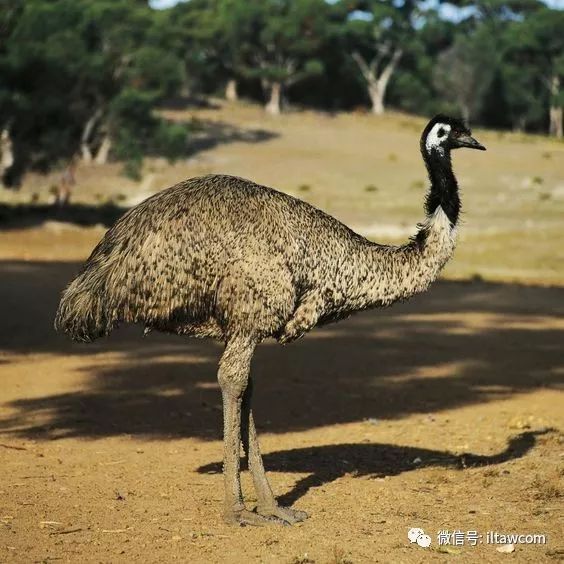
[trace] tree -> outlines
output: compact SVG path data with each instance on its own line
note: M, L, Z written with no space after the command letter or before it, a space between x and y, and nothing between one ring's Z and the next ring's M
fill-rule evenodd
M434 80L437 91L444 100L452 103L466 120L474 119L482 107L485 93L491 82L495 72L497 56L491 35L486 28L482 27L469 36L459 34L451 47L441 53L437 59L434 72Z
M323 63L317 56L325 37L329 6L322 0L222 0L231 9L226 11L234 28L232 34L239 39L239 55L235 66L244 77L260 81L266 100L265 110L272 114L280 114L285 91L293 85L323 71Z
M255 56L264 90L271 93L266 108L272 114L279 114L284 90L307 78L323 72L323 63L316 55L325 37L327 20L327 8L324 2L317 0L286 0L274 13L265 19L266 24L261 35L262 52Z
M17 20L23 8L23 0L6 0L0 13L0 186L4 185L7 172L14 165L14 155L11 129L13 124L12 114L15 103L12 81L13 70L12 65L7 56L6 45Z
M203 74L213 72L216 82L224 85L226 98L234 100L237 96L237 84L241 81L259 81L266 99L266 111L275 114L280 113L285 91L296 83L322 72L323 66L318 54L326 31L326 17L330 7L322 0L192 0L178 5L173 10L175 22L179 36L183 34L183 48L192 69L196 66ZM194 55L198 56L198 62L194 66Z
M346 33L349 53L357 65L366 87L373 114L382 114L385 110L385 97L390 80L406 50L410 46L413 35L412 20L418 8L415 0L401 0L397 2L390 0L367 0L363 2L351 3L344 0L345 8L349 10Z
M83 1L84 26L81 35L88 49L85 59L91 63L84 74L84 88L83 97L89 100L89 112L82 131L83 154L88 158L88 151L84 149L90 145L96 150L96 163L103 164L107 159L115 142L124 142L125 137L120 129L126 122L131 138L127 150L116 147L116 153L129 154L133 145L139 145L135 162L141 162L141 140L134 130L129 114L125 119L121 119L119 112L130 105L134 91L146 116L138 112L134 115L139 119L139 134L152 121L151 110L160 99L178 90L183 80L183 65L177 57L161 45L162 38L166 38L166 29L147 6L142 4L134 5L126 0Z
M564 11L542 8L521 21L514 22L508 30L506 37L508 43L507 56L513 65L513 72L514 76L519 74L515 67L522 69L523 76L516 76L516 80L527 78L522 86L521 91L534 88L535 77L540 87L540 91L546 101L546 106L548 110L548 133L561 139L564 135L563 126L564 88ZM523 101L524 97L518 98Z
M512 127L516 129L539 129L542 123L542 108L548 104L546 89L541 83L538 63L530 50L526 53L523 33L546 7L540 0L450 0L441 4L453 4L460 8L466 8L464 19L457 24L455 38L451 45L444 50L437 60L433 73L434 83L438 95L454 106L458 107L463 114L486 125L497 127ZM537 30L531 34L538 39Z
M239 26L230 20L228 3L222 0L192 0L188 2L180 2L169 10L162 10L166 17L166 29L162 29L168 37L171 49L183 61L186 71L186 81L184 85L184 93L189 94L197 92L215 91L223 86L226 96L229 89L231 99L238 97L236 83L240 76L237 67L240 47L244 39L233 34Z
M68 158L72 155L71 140L77 133L77 107L70 101L72 93L76 91L76 75L81 63L83 54L74 31L80 19L78 11L70 2L64 4L65 10L58 13L54 5L36 0L20 4L12 17L9 30L4 39L0 57L5 95L0 103L0 116L9 131L13 153L12 165L4 172L4 179L8 185L17 184L23 171L30 166L44 170L61 159Z
M457 27L453 22L439 18L438 12L433 9L427 9L418 15L419 25L414 28L409 46L401 60L401 64L394 73L393 78L387 91L387 98L394 106L407 112L426 115L431 115L441 112L449 112L441 91L437 91L433 77L439 55L453 43Z
M157 148L156 143L170 141L177 150L178 126L169 126L175 130L171 136L159 134L168 125L152 115L155 105L161 98L177 89L182 80L182 64L149 35L154 23L152 11L146 6L133 4L126 0L30 0L20 4L0 52L0 66L7 87L0 88L0 123L4 131L8 123L13 151L13 163L4 175L9 183L15 184L27 168L46 170L63 161L67 162L79 152L85 161L105 162L112 151L115 156L132 154L118 145L125 143L124 127L127 123L129 136L128 147L138 145L136 158L130 162L140 164L143 151L162 150L168 154L169 147ZM145 114L135 113L138 127L131 120L120 115L132 102L132 90L144 102L138 106ZM128 171L138 174L139 166L129 166Z

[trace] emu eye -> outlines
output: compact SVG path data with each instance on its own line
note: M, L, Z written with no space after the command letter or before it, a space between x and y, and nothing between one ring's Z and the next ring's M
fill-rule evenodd
M440 127L437 133L438 137L444 137L445 133L445 129L441 127L441 129Z

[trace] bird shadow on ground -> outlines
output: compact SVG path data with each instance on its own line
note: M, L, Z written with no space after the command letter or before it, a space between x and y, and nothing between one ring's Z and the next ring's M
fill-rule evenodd
M256 381L254 407L259 432L284 433L374 418L390 420L508 398L513 395L562 385L564 289L466 282L440 282L426 294L390 309L365 313L335 325L315 331L299 342L285 348L271 342L258 347L253 366ZM89 345L75 344L52 332L52 320L61 290L81 265L74 263L33 263L7 261L0 263L0 287L3 313L0 323L0 349L4 356L1 371L6 376L32 352L48 360L48 374L37 373L37 378L56 378L63 373L62 392L25 395L25 391L3 404L7 414L0 419L0 432L22 437L50 439L66 437L96 438L127 433L153 439L190 437L221 439L221 398L215 376L221 348L217 344L158 334L142 340L140 328L129 328ZM79 376L80 388L64 383Z
M421 448L383 444L335 444L316 447L293 449L269 453L263 456L265 466L269 471L308 474L297 482L290 491L278 498L279 503L285 506L291 506L311 489L334 481L348 474L356 476L368 476L374 479L398 475L415 469L434 467L460 469L473 468L496 465L524 456L536 445L536 437L554 431L554 429L546 429L541 431L528 431L511 438L503 451L492 455L478 455L470 453L457 454ZM199 467L197 471L201 473L213 474L222 472L222 466L219 461ZM242 460L241 468L246 469L246 460Z

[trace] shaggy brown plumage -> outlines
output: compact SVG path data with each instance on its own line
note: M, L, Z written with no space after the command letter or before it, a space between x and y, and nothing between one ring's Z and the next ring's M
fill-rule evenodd
M239 428L243 425L243 438L259 499L259 514L291 522L305 517L301 513L277 506L264 475L250 409L249 365L256 344L271 336L284 343L298 338L317 325L338 320L360 310L387 305L427 289L454 251L459 206L458 187L451 167L450 150L462 146L481 148L461 122L439 115L426 126L420 144L432 183L426 203L427 215L416 236L403 246L384 246L368 241L329 215L304 202L273 189L234 176L212 175L184 181L146 200L125 214L104 236L75 280L64 290L54 326L77 340L88 341L107 334L121 322L142 323L148 328L198 337L211 337L227 343L218 375L223 392L225 431L226 516L238 522L255 522L260 516L244 510L239 485Z

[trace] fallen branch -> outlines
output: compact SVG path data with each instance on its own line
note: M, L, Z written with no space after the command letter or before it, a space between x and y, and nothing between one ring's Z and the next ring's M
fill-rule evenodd
M9 449L24 451L28 449L25 447L10 445L2 443L0 443L0 447L3 447Z
M52 535L55 535L70 534L82 531L82 528L76 528L74 529L65 530L59 531L54 531L48 534Z

